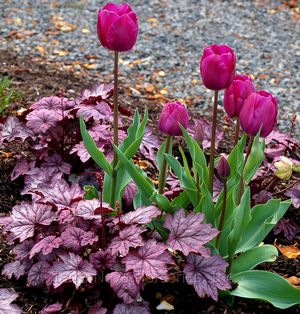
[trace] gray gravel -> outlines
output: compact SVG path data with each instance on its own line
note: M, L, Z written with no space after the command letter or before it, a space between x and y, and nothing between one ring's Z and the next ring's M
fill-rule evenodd
M131 0L130 3L139 16L140 30L138 41L133 51L121 55L121 73L134 85L137 75L143 78L145 84L152 83L166 89L168 98L190 99L194 102L193 110L208 111L212 94L203 87L199 75L199 62L204 46L215 43L224 43L233 47L237 55L237 71L254 76L257 88L267 90L278 96L280 105L279 127L287 130L293 114L297 114L297 132L299 132L300 116L300 18L300 7L292 9L275 0L238 1L180 0L157 0L145 1ZM19 55L41 56L41 45L46 51L45 58L68 62L76 60L97 64L95 70L104 78L112 72L112 55L99 45L95 28L97 17L97 10L104 5L105 1L86 0L76 1L60 0L54 1L38 0L0 0L0 41L1 49L11 49ZM55 23L60 20L73 24L77 27L69 32L55 32ZM27 33L26 37L11 36L12 31ZM97 60L86 59L90 55L99 55ZM60 51L67 51L66 55L61 55Z

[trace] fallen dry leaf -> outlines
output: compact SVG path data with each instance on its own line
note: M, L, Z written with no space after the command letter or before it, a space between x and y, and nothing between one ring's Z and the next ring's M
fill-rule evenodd
M292 277L285 277L285 279L286 279L294 286L298 288L300 288L300 278L295 276L290 276Z
M44 46L36 46L36 48L39 52L39 53L43 55L47 54L47 53Z
M85 63L84 62L83 67L89 70L93 70L96 69L97 65L95 64L91 64Z
M300 258L300 251L297 245L298 244L291 245L287 245L287 246L279 244L276 243L276 241L275 239L274 245L283 255L289 258Z
M70 32L76 29L76 26L73 24L63 21L56 21L55 23L55 27L61 31L64 32Z
M70 51L64 50L58 50L54 49L54 54L56 54L60 56L64 56L70 53L68 52Z

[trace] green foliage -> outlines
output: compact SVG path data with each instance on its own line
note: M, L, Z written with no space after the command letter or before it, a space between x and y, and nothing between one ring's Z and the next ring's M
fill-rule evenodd
M6 77L1 78L0 81L0 114L3 114L6 110L9 105L15 102L21 98L22 97L22 93L12 88L12 80L5 76Z
M247 271L238 273L230 278L239 285L238 287L232 291L231 290L231 295L236 296L247 298L262 300L272 303L276 307L281 309L285 309L300 303L300 290L292 286L287 280L280 276L274 273L265 271L259 271L256 270L252 271Z

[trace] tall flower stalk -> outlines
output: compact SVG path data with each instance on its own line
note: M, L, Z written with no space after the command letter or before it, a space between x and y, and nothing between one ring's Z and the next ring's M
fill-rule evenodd
M209 178L208 187L212 196L213 193L214 164L215 154L215 142L217 122L217 114L218 96L218 92L223 89L228 88L234 79L235 71L236 58L234 53L232 49L228 46L224 45L212 45L204 49L202 57L200 63L200 70L203 83L207 88L215 92L214 99L212 119L211 142L210 152L209 169Z
M114 145L118 147L118 62L119 52L128 51L132 49L136 41L138 33L138 18L136 14L128 4L124 3L119 5L113 3L109 3L103 7L105 8L99 10L98 15L97 31L99 40L104 47L114 52L114 118L113 122L114 136ZM116 206L116 178L117 174L115 169L118 162L118 157L115 151L112 165L113 169L111 178L112 180L110 206L115 209Z
M179 102L168 102L164 107L160 115L158 123L158 129L162 132L166 134L167 136L165 147L165 153L169 152L170 145L173 136L182 136L182 131L180 127L181 126L185 128L187 127L189 119L189 115L187 110L185 106ZM159 176L159 193L163 195L166 180L167 172L167 161L163 155L162 165Z
M218 91L215 91L214 96L214 100L212 117L212 121L211 138L210 154L209 167L209 185L208 187L211 194L213 193L213 185L214 169L215 149L216 134L217 120L217 113L218 95Z
M114 138L114 145L118 146L118 55L119 55L118 51L115 51L114 54L114 98L113 96L114 103L113 110L114 116L113 120ZM114 152L113 165L112 177L111 194L110 206L115 209L115 204L116 198L115 200L116 182L117 173L116 170L116 166L118 162L118 156L115 150Z

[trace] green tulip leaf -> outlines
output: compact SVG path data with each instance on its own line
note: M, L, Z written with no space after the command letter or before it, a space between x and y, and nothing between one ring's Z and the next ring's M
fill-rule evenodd
M276 248L272 245L260 245L262 246L255 247L241 254L237 257L234 260L232 264L231 271L231 275L242 272L252 270L258 265L264 262L271 262L275 261L278 255L278 252Z
M99 196L97 189L96 190L95 186L87 185L83 187L84 191L84 199L89 200L96 198L97 198L98 200Z
M265 139L263 139L262 143L260 143L259 138L259 132L255 137L251 152L249 156L245 165L244 172L244 178L247 184L248 183L249 183L257 171L261 164L264 158Z
M137 186L147 198L151 197L155 191L153 184L143 171L130 160L128 160L124 154L114 145L113 144L114 149L116 152L120 160L123 164L126 170L136 184Z
M92 158L98 165L101 168L107 173L111 176L112 174L112 167L108 161L103 153L97 147L95 142L88 132L84 121L82 117L80 117L80 125L81 135L83 139L86 148L88 152Z
M300 290L291 285L287 280L280 276L276 274L271 272L254 270L255 271L247 271L236 274L230 277L232 281L238 284L238 287L232 291L231 290L231 295L246 298L262 300L269 302L274 306L281 309L286 309L292 306L300 304Z

